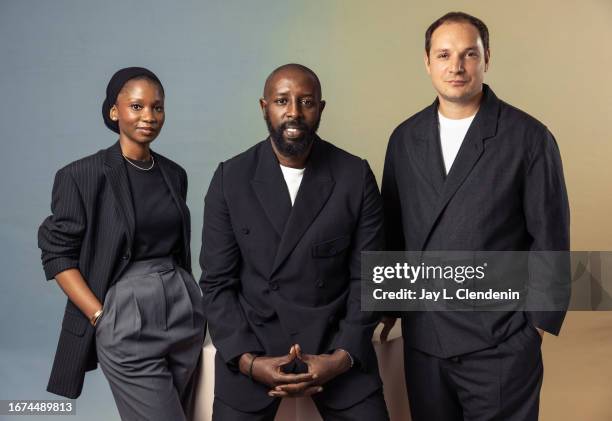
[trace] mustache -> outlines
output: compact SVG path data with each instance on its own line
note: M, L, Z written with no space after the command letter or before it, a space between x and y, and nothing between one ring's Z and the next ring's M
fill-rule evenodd
M299 120L291 120L293 121L288 121L281 124L279 128L279 131L283 131L286 129L291 128L298 129L303 131L307 131L308 127L303 121Z

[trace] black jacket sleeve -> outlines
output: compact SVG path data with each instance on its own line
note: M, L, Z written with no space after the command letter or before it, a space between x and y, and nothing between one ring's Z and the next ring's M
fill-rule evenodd
M361 252L382 250L384 244L383 217L382 203L377 184L374 176L367 162L363 161L362 183L363 187L361 211L353 238L349 259L350 269L350 289L347 300L347 308L345 316L339 323L339 329L330 349L344 349L357 361L362 364L366 361L363 351L371 348L371 340L373 332L379 320L377 313L361 311Z
M38 245L42 252L41 257L46 277L49 281L54 278L56 274L71 268L78 268L80 251L86 224L86 216L81 195L75 182L67 167L57 171L53 187L51 208L52 214L43 221L38 232Z
M542 309L542 311L527 311L527 317L533 325L553 334L558 334L565 316L565 310L569 304L571 280L570 278L569 257L567 253L555 253L569 250L569 207L559 150L554 137L547 129L543 130L534 141L526 174L523 203L527 229L532 238L529 266L530 277L527 287L527 309ZM553 309L558 311L545 311Z
M233 231L232 224L223 189L223 164L220 164L215 173L205 198L204 218L200 259L202 274L200 285L203 291L207 319L212 339L222 359L234 368L236 360L244 353L249 352L260 354L264 352L263 348L249 325L238 300L238 292L241 287L240 271L241 261L241 253Z

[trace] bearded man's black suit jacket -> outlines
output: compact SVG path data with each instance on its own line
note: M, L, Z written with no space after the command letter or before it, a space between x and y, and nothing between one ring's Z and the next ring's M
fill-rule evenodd
M354 405L381 387L371 336L378 320L375 314L360 311L360 254L362 250L380 250L383 246L383 220L382 205L375 179L366 161L353 156L318 138L314 142L293 208L287 186L269 140L262 141L245 152L219 165L214 175L205 199L202 252L200 258L203 273L200 283L203 291L207 318L213 342L217 349L215 376L215 395L225 403L242 411L257 411L269 405L273 399L267 395L269 388L251 380L237 370L236 360L245 352L278 357L287 354L292 344L299 343L306 354L332 353L337 347L348 351L357 363L353 368L329 382L316 397L332 408L342 409Z

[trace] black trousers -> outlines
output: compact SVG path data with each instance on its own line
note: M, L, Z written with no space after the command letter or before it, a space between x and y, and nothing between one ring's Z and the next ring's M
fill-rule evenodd
M317 401L316 396L313 400L324 421L388 421L389 419L382 389L380 389L351 407L343 409L334 409L323 405ZM215 397L213 405L213 421L273 421L282 399L277 399L270 405L260 411L254 412L242 412L226 404L222 401Z
M486 420L521 421L538 420L539 398L543 375L543 367L541 351L541 337L533 326L526 324L502 343L495 347L448 359L438 358L407 347L404 352L406 381L411 412L413 421L482 421Z

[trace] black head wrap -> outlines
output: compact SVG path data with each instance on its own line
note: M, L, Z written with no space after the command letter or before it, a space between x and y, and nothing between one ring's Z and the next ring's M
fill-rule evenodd
M131 79L139 77L146 77L158 83L163 92L163 86L155 74L146 68L138 67L129 67L121 69L114 74L107 85L106 92L106 97L102 105L102 113L105 125L114 132L120 133L118 123L119 122L111 120L110 115L110 110L116 102L119 93L125 84Z

